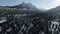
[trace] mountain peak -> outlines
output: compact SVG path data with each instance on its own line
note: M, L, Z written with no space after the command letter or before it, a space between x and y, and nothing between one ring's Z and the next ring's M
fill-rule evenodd
M8 8L15 8L23 10L40 10L31 3L27 3L23 2L20 4L15 6L11 6Z
M26 2L22 2L21 4L26 4Z
M3 7L0 6L2 8L7 8L14 9L25 10L35 11L39 10L37 11L40 11L38 8L31 3L21 2L23 3L17 4L19 5L9 6L1 6Z

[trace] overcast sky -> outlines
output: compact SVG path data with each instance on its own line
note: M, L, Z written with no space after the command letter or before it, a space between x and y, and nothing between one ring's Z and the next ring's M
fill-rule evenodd
M17 5L23 2L30 3L31 3L37 7L39 8L50 9L60 5L60 0L0 0L0 5L8 5L6 6L11 5Z

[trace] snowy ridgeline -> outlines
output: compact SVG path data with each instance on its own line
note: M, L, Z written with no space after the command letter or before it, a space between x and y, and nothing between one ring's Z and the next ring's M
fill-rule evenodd
M12 10L28 10L35 11L40 10L31 3L26 3L24 2L18 5L12 6L0 6L0 9Z

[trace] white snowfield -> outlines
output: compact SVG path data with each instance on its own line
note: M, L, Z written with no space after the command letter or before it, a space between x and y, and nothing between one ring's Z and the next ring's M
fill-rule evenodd
M52 24L59 25L59 22L57 21L52 21Z
M3 23L7 21L8 20L1 20L0 23Z

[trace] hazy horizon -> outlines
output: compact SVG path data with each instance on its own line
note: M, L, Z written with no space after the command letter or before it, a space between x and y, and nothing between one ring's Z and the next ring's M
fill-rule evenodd
M22 2L31 3L37 7L38 8L48 9L46 10L59 6L60 4L60 0L0 0L0 6L11 6L21 4Z

